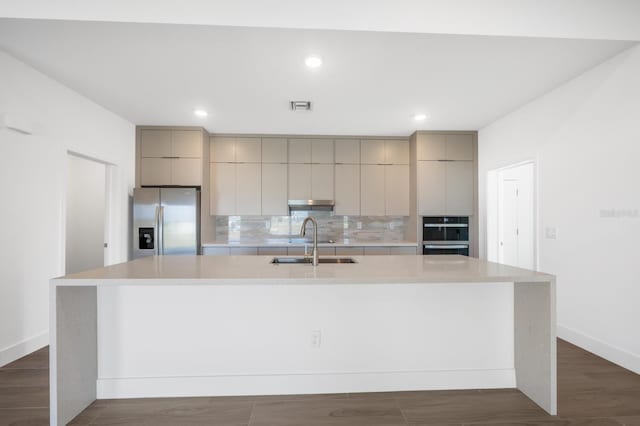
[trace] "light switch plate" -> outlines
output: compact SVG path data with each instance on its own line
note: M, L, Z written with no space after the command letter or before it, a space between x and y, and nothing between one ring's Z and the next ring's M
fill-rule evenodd
M545 231L545 235L547 239L556 239L557 237L557 229L554 227L546 227Z

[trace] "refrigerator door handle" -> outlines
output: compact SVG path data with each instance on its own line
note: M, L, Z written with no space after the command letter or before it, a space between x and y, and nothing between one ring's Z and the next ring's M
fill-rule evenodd
M160 207L156 205L155 210L154 231L155 251L157 256L160 252L159 245L159 213Z
M160 255L164 255L164 206L160 206L160 207L159 232L160 239L159 244L159 253Z

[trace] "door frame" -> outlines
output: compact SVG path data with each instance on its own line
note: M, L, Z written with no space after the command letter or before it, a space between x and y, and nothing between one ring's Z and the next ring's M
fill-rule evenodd
M110 162L72 150L65 150L65 170L63 182L64 188L64 196L62 202L61 227L62 231L61 245L62 245L60 266L62 271L66 271L66 230L68 192L69 167L67 159L71 156L101 164L105 166L105 182L104 233L103 242L108 246L104 248L103 255L103 261L104 265L108 265L113 261L114 255L114 249L111 243L116 206L114 190L117 166Z
M539 242L538 231L539 227L538 200L538 175L537 162L534 158L525 160L494 169L487 172L487 208L485 250L487 260L494 262L499 262L500 244L501 204L502 190L501 176L506 171L526 165L532 165L532 228L534 261L534 270L539 270Z

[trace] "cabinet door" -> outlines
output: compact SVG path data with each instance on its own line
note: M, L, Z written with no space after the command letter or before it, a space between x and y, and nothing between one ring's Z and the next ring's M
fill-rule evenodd
M311 199L311 164L288 164L288 198L294 200L304 200Z
M261 163L261 138L237 138L235 144L235 161L239 163Z
M453 161L451 162L446 162L446 214L466 216L474 214L474 173L473 162L469 161Z
M313 164L311 167L311 199L326 200L334 200L334 164Z
M288 153L289 163L298 163L300 164L311 163L311 141L308 139L288 139Z
M254 256L258 254L258 248L256 247L230 247L230 255L252 255Z
M227 247L203 247L202 252L203 256L204 255L226 256L229 255L229 248Z
M171 159L171 185L192 186L198 186L202 185L202 166L201 159L197 158L180 158L176 159Z
M210 145L210 162L214 162L229 163L235 162L235 138L220 137L211 138Z
M284 216L288 214L287 195L287 164L270 164L262 163L262 215L269 216Z
M389 255L390 251L389 247L381 246L365 246L364 249L364 254L367 255Z
M241 163L236 165L236 215L252 215L257 216L261 215L261 164L257 163Z
M343 247L337 246L335 249L337 257L338 256L360 256L364 255L364 247Z
M202 158L202 146L203 142L202 133L197 130L176 130L171 132L172 142L172 156L184 158Z
M311 142L311 162L317 164L334 164L335 161L334 156L334 141L330 139L312 139Z
M140 149L141 158L155 158L170 157L172 156L171 137L171 130L141 130Z
M409 165L385 165L385 186L384 190L385 196L385 215L390 216L409 216Z
M385 193L384 189L385 185L384 169L384 165L361 165L361 216L385 216Z
M448 134L446 137L446 160L473 161L474 157L473 140L473 136L469 134Z
M333 247L318 247L318 254L321 256L335 256L336 252L335 248Z
M234 215L236 208L236 164L226 163L210 163L210 215Z
M140 165L140 184L148 186L165 185L171 185L171 159L159 158L142 158Z
M287 163L287 140L282 138L262 138L262 163Z
M336 164L335 169L335 178L336 182L335 189L335 215L360 216L360 165L350 164Z
M360 141L356 139L336 139L335 142L335 160L336 164L360 164Z
M361 151L361 164L371 164L376 165L385 163L385 140L361 140L360 153Z
M442 160L446 159L446 144L445 135L441 134L418 134L417 139L417 160Z
M287 254L287 247L258 247L258 253L256 254L263 256L286 256Z
M386 140L385 143L385 163L388 164L408 165L410 156L409 151L409 140Z
M446 214L445 202L446 178L446 173L445 162L435 161L418 161L418 168L417 172L418 180L417 184L418 196L418 209L419 215L442 215Z
M391 247L389 248L391 256L392 255L416 255L417 251L416 247Z

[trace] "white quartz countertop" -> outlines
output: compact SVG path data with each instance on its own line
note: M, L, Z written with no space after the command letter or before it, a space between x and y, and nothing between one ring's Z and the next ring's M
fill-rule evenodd
M554 276L458 255L420 256L385 256L354 256L356 264L321 264L315 267L309 264L271 264L272 256L155 256L70 275L52 280L52 285L73 286L128 285L204 285L277 284L281 285L322 284L368 284L482 282L548 282L554 280Z
M267 239L267 240L240 242L216 241L202 244L202 247L278 247L302 247L313 244L310 242L304 242L300 240L289 241L288 239ZM345 240L333 242L319 242L318 247L406 247L416 247L420 243L405 241L393 241L389 242L383 241L364 241Z

